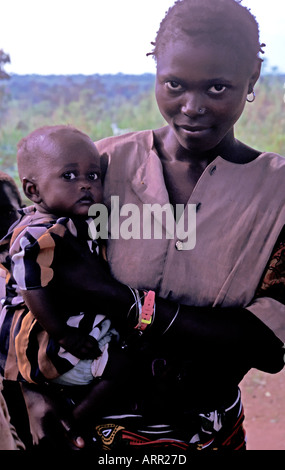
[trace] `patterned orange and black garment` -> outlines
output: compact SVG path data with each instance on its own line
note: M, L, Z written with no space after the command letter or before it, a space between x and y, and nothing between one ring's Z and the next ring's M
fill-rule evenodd
M189 421L182 432L181 426L177 427L164 424L145 425L141 417L134 415L127 415L105 418L96 428L93 437L93 441L97 448L103 451L110 452L122 451L147 452L163 451L184 454L192 451L201 450L206 450L210 451L219 450L246 450L246 438L243 426L244 416L244 411L241 402L240 391L236 400L229 408L222 410L217 410L207 413L201 413L194 415L187 420Z
M284 304L285 302L285 227L284 227L278 239L268 264L263 278L259 288L257 292L257 296L267 296L272 298Z
M37 211L31 206L20 210L22 217L13 227L11 234L3 242L10 243L10 254L6 288L6 297L0 317L0 372L6 380L25 381L32 383L42 383L55 378L71 369L80 360L61 348L43 329L23 301L21 290L35 289L47 286L53 281L59 257L66 237L80 237L82 243L90 256L98 256L96 241L92 241L88 235L88 225L86 221L74 223L71 219L64 217L56 219L48 214L42 214ZM83 332L88 333L92 330L96 314L91 312L86 315L68 310L69 315L73 314L76 319L72 326L80 328ZM93 243L93 249L89 250L88 243ZM62 312L64 318L68 319L67 312Z

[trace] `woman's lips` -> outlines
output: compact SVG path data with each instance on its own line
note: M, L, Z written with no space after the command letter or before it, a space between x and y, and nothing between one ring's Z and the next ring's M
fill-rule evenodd
M210 127L207 125L203 125L195 124L192 125L188 123L183 123L179 124L178 122L177 126L187 131L192 132L197 132L205 130L206 130Z
M200 126L198 125L194 126L186 125L182 124L177 126L178 130L182 131L183 134L190 136L195 136L197 137L206 135L210 130L210 127L204 126Z

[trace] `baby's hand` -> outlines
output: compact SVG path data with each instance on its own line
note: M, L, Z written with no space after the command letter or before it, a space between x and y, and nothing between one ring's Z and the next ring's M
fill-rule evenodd
M101 355L102 353L98 345L98 342L91 336L87 334L84 334L76 328L67 326L65 330L65 334L58 342L64 349L72 354L76 357L80 359L95 359Z

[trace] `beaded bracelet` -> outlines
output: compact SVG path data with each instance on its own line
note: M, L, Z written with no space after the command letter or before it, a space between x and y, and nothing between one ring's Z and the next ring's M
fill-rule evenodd
M143 291L142 296L139 291L128 286L132 293L135 301L130 308L128 313L127 318L129 317L134 307L136 311L135 316L135 320L136 320L134 329L138 329L141 334L149 326L153 323L155 316L155 295L154 291Z
M155 312L155 292L150 290L150 291L144 293L144 301L142 306L139 312L138 324L134 328L137 329L142 332L150 325L152 324L153 320L153 316Z

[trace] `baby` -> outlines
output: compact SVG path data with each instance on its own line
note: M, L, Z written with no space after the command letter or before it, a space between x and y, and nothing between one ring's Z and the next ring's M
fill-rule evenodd
M68 293L61 288L58 270L76 269L77 260L73 259L67 247L70 242L80 244L81 263L88 257L99 257L100 243L88 237L88 213L90 206L102 201L102 186L99 154L92 140L85 134L70 126L52 126L38 129L19 142L18 149L18 168L25 195L35 204L22 209L22 216L14 228L10 244L11 270L10 294L0 320L0 343L10 341L5 360L1 359L1 367L6 378L40 384L57 384L61 386L95 385L72 412L79 423L85 420L93 403L100 411L118 376L123 377L121 349L116 347L118 334L112 327L109 319L96 311L96 305L84 312L68 298ZM116 350L113 361L109 360L109 348L111 342ZM17 368L11 368L11 354L16 356ZM110 374L111 380L105 375ZM7 315L8 310L13 314ZM76 289L76 285L69 288Z

